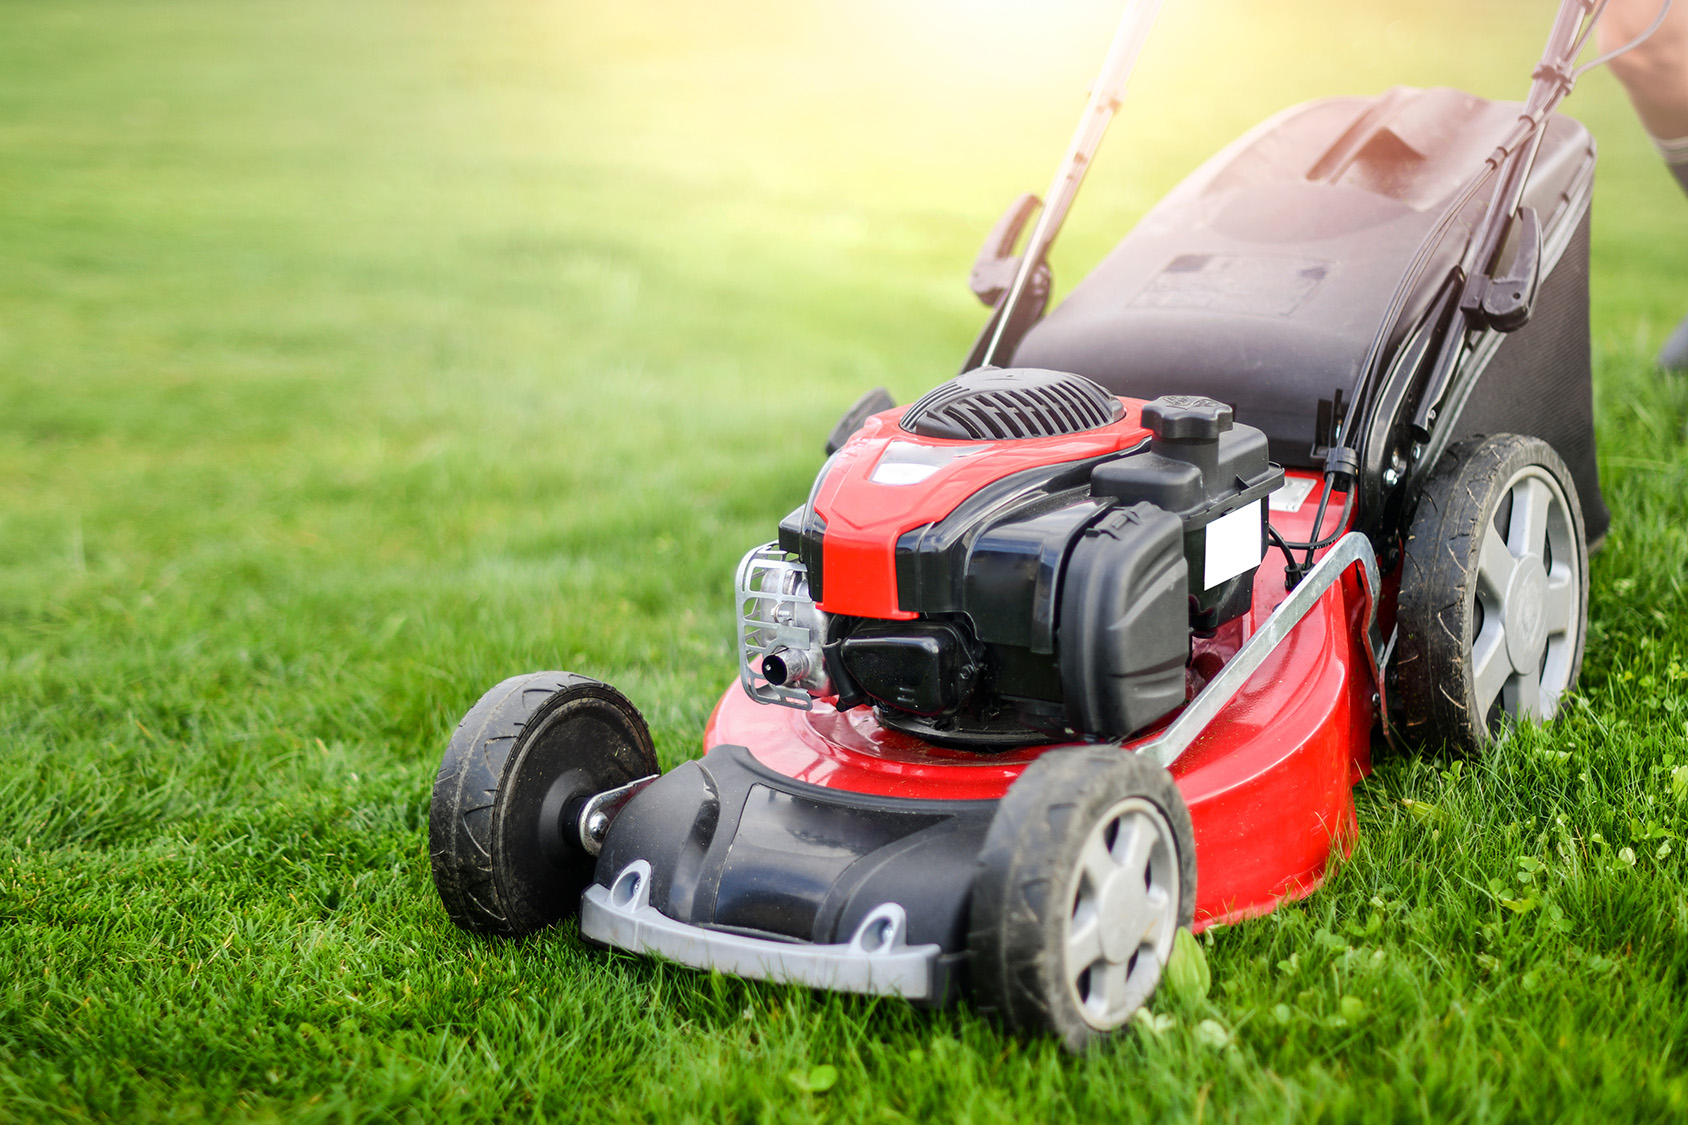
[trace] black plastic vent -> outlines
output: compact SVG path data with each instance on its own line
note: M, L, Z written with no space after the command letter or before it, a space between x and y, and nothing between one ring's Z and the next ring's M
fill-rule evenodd
M1123 405L1103 387L1079 374L1028 368L1024 369L982 369L964 374L932 390L910 407L899 423L904 430L924 437L964 440L994 440L1048 437L1095 429L1117 420L1123 413Z

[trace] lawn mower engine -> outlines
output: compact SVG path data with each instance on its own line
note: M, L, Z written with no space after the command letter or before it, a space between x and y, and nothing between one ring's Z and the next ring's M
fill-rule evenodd
M1043 369L984 369L941 385L904 411L885 411L869 420L822 468L807 502L781 522L779 541L748 553L737 575L742 682L759 702L807 709L822 698L840 711L871 704L881 724L941 745L985 752L1082 736L1120 738L1151 725L1184 703L1192 634L1209 635L1249 610L1254 573L1265 553L1266 496L1284 481L1260 430L1234 423L1231 407L1205 397L1167 396L1145 403L1121 399L1080 375Z

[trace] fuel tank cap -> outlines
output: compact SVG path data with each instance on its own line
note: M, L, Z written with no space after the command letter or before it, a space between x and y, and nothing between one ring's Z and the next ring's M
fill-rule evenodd
M1172 441L1215 441L1221 433L1230 430L1233 424L1233 411L1230 406L1207 397L1169 394L1145 403L1142 412L1143 425L1158 439Z

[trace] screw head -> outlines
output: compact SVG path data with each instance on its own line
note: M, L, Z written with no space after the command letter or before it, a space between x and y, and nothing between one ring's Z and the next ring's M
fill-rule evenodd
M610 822L609 817L600 811L591 814L587 821L586 828L588 835L594 840L601 842L606 835Z

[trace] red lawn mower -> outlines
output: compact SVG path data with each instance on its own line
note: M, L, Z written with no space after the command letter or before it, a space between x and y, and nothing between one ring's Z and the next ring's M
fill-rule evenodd
M704 729L704 756L660 776L645 721L607 684L554 671L514 677L487 692L456 729L433 791L429 842L436 885L453 922L473 932L520 936L575 914L588 941L726 973L939 1003L965 992L1014 1028L1055 1033L1074 1050L1124 1024L1154 991L1179 928L1236 922L1312 892L1357 832L1351 787L1369 773L1374 736L1474 749L1519 720L1547 720L1577 678L1585 638L1589 551L1608 528L1594 458L1588 318L1589 210L1596 148L1584 127L1553 112L1582 72L1573 65L1605 3L1563 0L1525 103L1496 103L1444 88L1302 104L1264 122L1185 179L1050 313L1047 256L1160 5L1130 5L1048 196L1017 200L987 240L972 286L993 312L961 374L904 409L875 392L840 422L810 496L737 571L740 672Z

